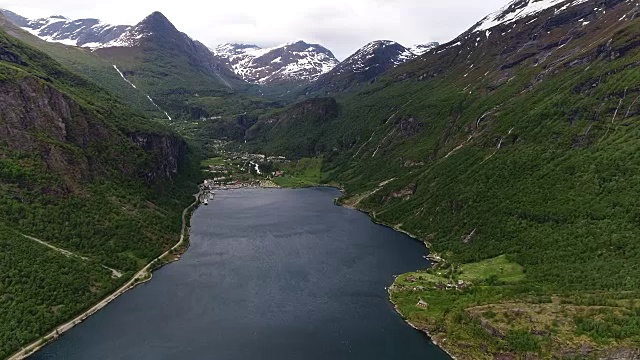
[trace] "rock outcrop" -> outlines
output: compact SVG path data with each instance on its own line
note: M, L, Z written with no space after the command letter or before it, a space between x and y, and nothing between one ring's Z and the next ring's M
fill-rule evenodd
M186 158L187 146L183 140L173 135L137 132L125 137L117 130L102 121L98 115L80 105L77 101L43 81L29 77L14 81L0 83L0 132L0 148L11 149L11 153L38 154L39 162L46 168L47 172L58 176L63 180L61 186L53 191L71 192L79 191L81 185L103 175L109 175L114 172L127 176L138 176L142 173L148 185L161 180L171 180L177 175L179 164Z

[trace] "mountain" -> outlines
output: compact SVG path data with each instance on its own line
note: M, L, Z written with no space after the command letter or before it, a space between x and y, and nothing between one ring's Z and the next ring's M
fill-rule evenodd
M192 201L199 175L199 162L183 139L170 130L150 120L128 107L105 89L70 71L45 54L0 30L0 181L0 277L2 310L0 314L0 358L5 358L28 343L39 339L58 325L71 319L100 301L130 279L148 263L179 241L182 210ZM54 250L53 245L76 255L69 256ZM53 246L48 247L35 240L37 238Z
M153 118L168 120L199 120L228 115L232 118L236 114L246 111L245 102L250 101L255 107L270 106L268 100L262 98L261 93L238 77L204 45L179 32L161 13L158 21L151 16L135 26L130 26L116 38L89 48L70 46L43 40L20 28L27 20L14 14L13 20L9 21L0 16L0 26L13 35L45 52L65 66L121 96L126 103ZM153 26L156 32L152 33Z
M158 12L151 15L135 26L106 24L96 19L80 19L74 20L61 16L54 16L38 19L29 19L4 9L0 9L1 13L13 23L45 41L94 49L133 48L143 46L148 42L166 40L175 45L189 57L189 61L201 67L210 68L213 72L234 78L233 73L248 82L259 84L274 84L312 82L339 63L330 51L318 44L308 44L301 41L272 48L262 49L254 45L230 44L220 45L214 50L215 56L202 44L179 32L164 15ZM100 53L112 53L112 51L103 51Z
M204 102L208 99L216 99L222 95L226 96L245 89L249 86L237 76L204 45L181 32L161 13L154 12L138 24L130 28L119 37L95 49L94 53L116 66L124 79L151 96L156 103L175 117L180 117L190 119L204 117L208 115L199 105L191 105L192 102Z
M131 27L124 25L112 25L104 23L97 19L80 19L74 20L61 16L53 16L46 18L31 20L14 13L8 10L0 9L2 14L15 24L46 41L61 43L67 45L86 47L92 48L100 46L116 39Z
M334 93L344 91L354 86L375 80L378 76L393 68L410 60L414 59L436 47L438 43L433 43L422 45L417 45L411 48L407 48L394 41L381 40L369 43L345 60L324 75L320 76L316 82L305 90L309 93L323 92L326 93Z
M156 106L141 89L132 87L128 82L124 81L111 62L100 57L89 49L73 46L68 46L58 43L45 41L31 34L8 19L0 14L0 27L10 35L46 53L65 67L91 80L117 95L130 106L153 118L166 118L164 111Z
M254 45L236 44L226 44L218 46L213 50L216 56L226 62L238 76L251 83L265 85L277 85L291 83L308 83L314 81L321 75L329 71L340 63L329 50L317 44L309 44L302 41L264 49Z
M440 263L433 268L399 276L390 291L391 300L409 323L429 333L438 344L459 359L586 359L631 359L637 356L640 337L638 291L640 284L640 256L637 195L640 191L640 89L638 85L640 57L640 7L637 1L613 0L516 0L476 24L454 40L382 74L374 82L356 91L331 98L312 99L261 119L251 128L250 150L293 157L322 156L326 183L343 185L346 195L339 202L370 213L377 221L412 234L429 245L432 258Z
M180 46L185 46L185 43L194 47L193 42L186 34L180 33L170 21L160 12L154 12L148 16L135 26L129 27L117 37L108 42L101 44L98 48L125 47L137 47L142 46L146 41L160 40L172 42Z
M209 116L210 109L221 109L219 98L222 94L228 104L223 109L234 107L243 100L229 95L248 90L248 85L237 76L204 45L178 30L163 14L155 12L134 26L105 27L101 38L91 37L91 30L102 29L102 25L91 28L81 26L86 23L92 24L93 20L69 20L56 16L42 20L30 20L6 10L2 10L11 23L37 36L50 44L40 42L17 31L5 22L3 27L30 44L39 48L67 66L123 96L126 102L145 111L155 117L162 117L171 121L175 119L197 119ZM87 47L85 48L61 47L64 43ZM50 31L59 31L54 35L48 35ZM71 38L65 35L73 31ZM42 22L51 24L41 27ZM79 30L74 30L75 25L80 26ZM122 89L125 84L128 89Z

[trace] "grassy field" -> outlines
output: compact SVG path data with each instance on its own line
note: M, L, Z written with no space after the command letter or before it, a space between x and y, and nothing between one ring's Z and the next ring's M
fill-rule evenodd
M284 176L274 178L273 180L278 186L288 188L297 188L315 186L323 183L324 175L322 171L323 158L304 158L300 160L292 163L280 164L280 170L284 171Z
M517 282L524 279L524 274L522 266L514 262L509 261L505 255L501 255L501 256L475 263L460 265L458 278L465 281L475 281L489 279L493 277L498 281L509 283L510 282Z
M542 288L523 293L526 277L522 266L503 255L483 261L459 265L443 264L429 270L410 273L399 276L389 291L391 299L401 314L414 325L428 333L440 344L446 344L446 349L460 359L495 359L491 354L526 354L531 358L549 358L594 359L605 353L623 352L636 347L640 344L640 332L635 328L639 319L636 304L640 296L637 292L615 293L567 293L548 296Z
M511 283L521 281L525 277L522 266L509 260L504 254L495 258L489 259L474 263L463 264L459 266L453 265L437 266L430 270L410 273L399 276L396 281L396 285L403 286L409 286L413 283L425 283L430 285L437 284L458 284L459 280L471 284L480 284L488 282L499 283Z

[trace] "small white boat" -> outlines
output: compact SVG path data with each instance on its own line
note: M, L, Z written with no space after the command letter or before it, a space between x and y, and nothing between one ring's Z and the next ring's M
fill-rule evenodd
M204 205L208 205L208 199L205 198L204 201Z

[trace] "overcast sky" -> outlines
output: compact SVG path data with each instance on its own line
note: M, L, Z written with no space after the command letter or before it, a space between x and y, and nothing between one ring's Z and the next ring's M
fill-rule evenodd
M333 51L339 59L343 59L370 41L384 39L397 41L406 46L433 41L447 42L466 30L486 15L501 8L509 0L276 0L101 0L0 0L0 6L30 18L54 15L64 15L73 19L91 17L115 24L135 24L154 11L161 11L182 31L211 47L221 43L234 42L255 44L265 47L300 40L321 44Z

